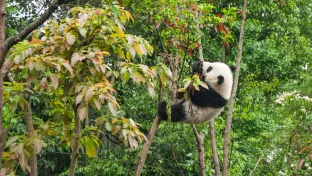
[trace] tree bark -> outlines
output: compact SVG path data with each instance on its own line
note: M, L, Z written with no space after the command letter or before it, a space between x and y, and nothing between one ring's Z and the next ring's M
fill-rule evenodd
M137 165L135 169L134 175L136 176L140 176L146 159L148 152L154 136L156 132L161 121L161 119L157 116L154 120L153 124L147 137L148 141L145 142L140 156L137 162Z
M218 157L217 146L215 135L214 120L215 119L211 119L209 122L210 126L210 131L211 143L213 159L215 171L215 176L220 176L220 166Z
M199 175L201 176L205 176L205 168L204 151L204 136L202 133L198 134L196 128L194 124L192 124L193 131L196 138L197 144L198 155L198 159ZM197 33L199 48L198 46L199 55L199 59L202 63L204 61L202 47L200 32L198 18L199 16L198 11L195 11L195 16L197 16L195 23L196 23L196 33Z
M222 60L221 60L224 64L226 56L225 50L225 46L226 45L222 44Z
M32 112L31 105L30 96L29 94L27 98L27 103L25 103L24 110L24 119L26 126L27 135L28 139L33 139L36 135L33 124L32 117ZM29 159L29 163L31 170L30 175L33 176L37 176L38 174L38 167L36 151L35 146L36 145L32 144L31 154L31 158ZM30 81L27 81L26 86L26 88L30 89Z
M179 56L177 56L173 58L172 69L172 97L173 103L176 103L177 101L177 96L176 98L178 86L178 69L180 61L180 60Z
M4 43L4 45L2 49L1 47L0 58L0 66L1 68L5 60L5 58L8 52L12 46L26 38L32 31L36 29L40 26L48 19L49 19L52 14L59 6L68 2L73 1L71 0L55 0L41 16L37 18L34 22L30 24L23 30L18 34L14 36L7 39ZM3 43L4 42L0 43L3 44ZM4 0L0 0L2 1Z
M134 174L136 176L140 176L146 159L152 140L158 128L161 121L162 120L158 117L155 118L147 138L148 141L145 142L140 156L137 162L137 163ZM172 69L172 90L173 88L172 94L173 102L176 102L177 100L176 96L177 90L177 80L178 66L180 59L179 57L175 57L173 58ZM160 91L158 97L158 104L160 103L161 99L162 88L160 84L159 83L159 87Z
M228 116L226 122L226 126L224 138L223 160L222 176L227 176L228 174L228 157L230 141L230 134L232 122L233 112L234 108L234 104L236 96L237 89L239 76L240 68L240 64L242 57L243 46L244 34L244 29L246 18L247 0L244 0L243 11L242 18L242 22L240 31L240 35L238 47L238 53L236 61L236 71L235 75L233 88L229 106Z
M4 148L4 140L6 133L6 129L3 128L3 115L2 111L3 107L3 75L2 68L0 65L0 172L2 168L2 155ZM5 16L6 18L5 9L5 0L0 0L0 53L2 53L4 49L5 33Z
M205 176L205 165L204 161L205 163L204 156L204 136L201 132L199 135L194 124L192 124L192 128L195 136L196 138L197 143L198 157L199 176Z
M74 139L72 139L72 146L71 161L69 169L68 176L74 176L75 170L77 163L79 148L79 139L81 127L81 123L79 118L78 115L77 108L75 108L75 120L74 118L75 124L74 135Z

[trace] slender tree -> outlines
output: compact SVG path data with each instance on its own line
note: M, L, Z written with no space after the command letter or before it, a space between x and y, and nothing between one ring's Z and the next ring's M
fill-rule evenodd
M205 167L204 150L204 135L201 133L198 134L198 133L194 124L192 124L192 128L195 136L196 137L198 154L198 163L199 175L201 176L205 176ZM196 24L196 29L198 41L199 48L198 46L199 56L199 60L202 62L204 62L202 46L200 31L199 26L198 18L197 17L195 22ZM195 11L195 16L199 17L198 11Z
M2 66L0 66L0 172L2 168L2 157L3 149L4 144L5 130L2 123L3 119L2 108L3 110L3 79ZM5 0L0 0L0 54L2 53L4 49L5 33L5 15L6 17L5 10Z
M230 139L230 133L231 129L232 121L234 106L236 95L240 70L240 65L242 57L243 44L244 36L244 30L246 18L247 0L244 0L243 10L242 15L242 22L241 26L240 33L238 48L238 54L236 60L236 71L234 79L233 87L230 101L229 106L228 116L226 122L226 126L224 138L223 160L223 164L222 173L223 176L227 176L228 174L228 162L229 164L228 158Z
M0 130L0 157L2 160L2 153L4 149L4 146L5 130L2 125L3 117L2 110L3 112L3 77L2 68L7 54L11 47L21 41L25 39L32 31L36 29L43 24L46 20L50 18L50 17L56 9L57 10L60 5L61 5L69 2L73 0L55 0L41 16L37 18L34 22L30 24L23 30L19 33L16 35L5 40L5 15L6 17L5 8L5 0L1 0L0 3L0 69L1 67L0 76ZM31 162L32 175L38 175L37 172L37 162L35 158L31 158ZM28 124L27 126L31 131L32 127L31 129L32 124ZM31 115L31 111L27 111L26 116ZM1 163L0 161L0 171L2 167ZM36 157L35 153L32 157ZM26 120L27 121L30 119Z

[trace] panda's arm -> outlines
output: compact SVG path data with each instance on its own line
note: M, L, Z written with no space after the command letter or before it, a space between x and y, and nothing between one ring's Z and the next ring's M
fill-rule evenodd
M192 103L197 106L199 107L203 107L203 108L207 107L220 108L225 106L227 102L227 100L225 99L211 87L209 85L209 89L204 88L200 86L200 87L199 91L195 90L190 93L190 98Z

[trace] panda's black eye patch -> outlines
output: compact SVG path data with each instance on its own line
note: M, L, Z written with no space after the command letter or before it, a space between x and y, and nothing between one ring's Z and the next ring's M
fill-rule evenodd
M206 71L207 73L211 71L213 69L210 65Z

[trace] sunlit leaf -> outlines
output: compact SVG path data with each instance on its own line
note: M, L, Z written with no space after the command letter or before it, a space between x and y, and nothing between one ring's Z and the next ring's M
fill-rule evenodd
M89 102L92 97L94 93L94 89L95 87L94 86L90 86L87 91L85 95L85 98L86 102Z
M72 76L73 76L73 70L70 64L66 62L63 62L62 65L69 71Z
M88 112L88 108L86 106L82 106L84 107L79 108L78 113L79 111L79 117L82 122L85 118L86 116L87 118Z
M69 45L73 45L73 44L75 41L75 36L73 34L69 33L67 33L66 36L66 40Z
M108 106L111 113L115 116L117 115L117 107L114 103L108 102Z
M95 99L93 100L95 105L98 110L102 109L101 108L101 104L99 100L97 99Z
M106 122L105 125L106 130L110 132L113 130L113 126L110 122Z
M81 104L81 100L82 102L84 95L85 97L85 93L82 92L76 96L76 104L77 106L80 102Z
M50 77L52 84L52 85L55 91L58 87L59 80L57 75L52 73L51 75L50 73Z

